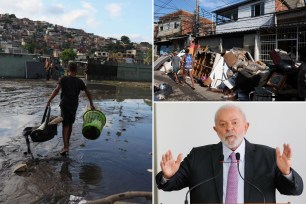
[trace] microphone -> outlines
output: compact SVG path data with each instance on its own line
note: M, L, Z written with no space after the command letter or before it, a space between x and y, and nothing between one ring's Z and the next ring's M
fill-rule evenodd
M263 192L256 186L247 180L243 178L239 169L240 154L239 152L235 154L237 162L238 170L238 172L241 178L250 185L261 193L263 198L263 203L267 203L265 201L265 196Z
M215 176L206 180L203 181L195 185L188 190L186 194L185 200L185 204L188 204L188 198L187 198L189 193L192 190L197 187L216 178L221 174L222 170L222 167L220 171L216 176ZM223 154L219 156L219 162L222 163L224 162L224 156Z

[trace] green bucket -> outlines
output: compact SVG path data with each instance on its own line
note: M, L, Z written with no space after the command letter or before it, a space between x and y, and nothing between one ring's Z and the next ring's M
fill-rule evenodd
M106 122L106 118L104 114L101 111L97 110L87 110L83 115L83 122L82 133L84 137L88 139L93 140L97 139L99 137Z

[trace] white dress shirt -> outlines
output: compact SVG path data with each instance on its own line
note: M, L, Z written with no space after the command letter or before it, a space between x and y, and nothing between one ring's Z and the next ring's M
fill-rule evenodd
M241 144L235 151L235 153L240 153L240 158L239 169L242 177L244 178L245 168L245 164L244 160L245 156L245 141L244 138ZM223 163L223 203L225 203L226 192L227 186L227 181L229 168L231 164L232 163ZM240 203L244 203L244 182L242 178L241 178L238 173L238 191L237 202ZM231 162L230 155L233 151L227 147L223 144L222 143L223 148L224 162Z
M238 153L239 151L240 155L239 169L242 177L245 178L245 140L243 140L241 144L241 145L233 152ZM232 163L223 163L223 203L225 203L226 192L227 186L227 181L229 168L231 164ZM243 179L239 176L239 172L238 175L238 191L237 202L240 203L244 203L244 183ZM222 143L223 148L224 162L231 162L230 155L232 152L232 150L227 147L223 144ZM282 175L285 177L289 180L293 181L293 176L291 171L289 175Z

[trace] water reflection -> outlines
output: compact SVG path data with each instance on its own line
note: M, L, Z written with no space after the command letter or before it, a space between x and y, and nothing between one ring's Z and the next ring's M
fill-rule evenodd
M111 85L95 84L87 84L88 88L94 91L92 91L94 98L99 100L102 99L115 99L119 102L121 102L128 98L133 99L140 99L144 98L147 99L151 99L152 97L151 92L148 88L127 86L115 86Z
M94 185L96 186L99 185L102 180L102 171L100 167L95 164L91 163L90 164L86 164L81 166L80 168L79 177L85 184Z
M64 162L63 162L61 167L60 174L62 181L72 181L72 175L69 169L70 162L66 161Z

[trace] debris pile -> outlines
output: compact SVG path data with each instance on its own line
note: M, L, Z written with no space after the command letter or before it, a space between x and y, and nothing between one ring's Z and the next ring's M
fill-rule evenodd
M244 101L247 100L296 100L297 94L299 64L293 61L289 53L279 49L275 49L270 52L271 64L267 64L261 61L255 61L250 52L247 51L241 48L233 48L223 53L211 51L208 46L198 48L194 53L193 68L193 77L203 86L208 86L211 91L224 93L227 99L229 94L236 100ZM162 56L155 61L154 69L168 73L172 72L172 67L171 56ZM180 51L180 56L184 56L184 52Z
M250 53L240 48L234 48L222 54L210 51L207 46L204 48L199 48L195 54L194 73L194 77L198 79L205 86L209 86L212 91L222 92L225 94L230 94L235 96L237 100L264 100L264 97L256 97L264 92L269 96L265 100L296 100L295 97L296 97L298 64L296 65L288 53L282 50L275 49L270 52L270 56L274 64L267 65L261 61L255 61Z

